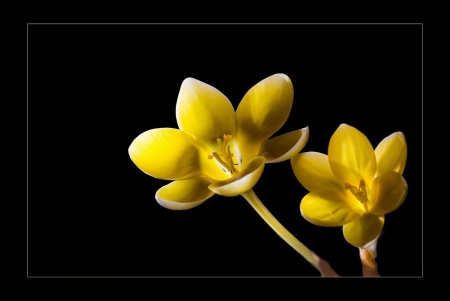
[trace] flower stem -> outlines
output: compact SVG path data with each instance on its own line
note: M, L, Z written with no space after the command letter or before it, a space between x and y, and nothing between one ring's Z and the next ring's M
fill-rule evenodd
M363 276L366 277L380 277L380 276L377 269L377 264L375 260L376 256L376 243L377 245L376 241L373 246L370 247L365 249L361 248L359 249L360 253L360 260L361 258Z
M242 194L242 195L250 204L270 227L293 248L309 262L320 272L322 276L338 276L326 261L322 259L304 245L283 226L268 210L262 203L252 189Z

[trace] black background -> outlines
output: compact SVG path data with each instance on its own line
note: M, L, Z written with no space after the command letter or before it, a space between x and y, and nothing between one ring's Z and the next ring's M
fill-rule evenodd
M192 77L214 86L227 96L236 108L246 92L259 81L277 72L290 76L294 86L294 104L288 121L276 135L309 126L311 137L303 150L327 153L328 141L341 122L354 126L368 137L374 147L385 137L397 131L404 132L408 146L408 157L404 175L410 187L407 199L401 207L387 215L382 236L378 244L378 269L382 276L422 276L422 258L422 25L342 25L295 24L291 25L148 24L144 25L29 24L28 29L28 221L27 228L28 276L272 276L291 276L316 277L320 274L268 226L242 197L229 198L216 195L198 207L185 211L171 211L160 206L153 198L157 189L170 182L152 178L139 170L129 158L128 147L138 134L153 128L176 127L175 107L180 85L185 78ZM330 263L339 275L361 276L360 251L346 242L340 228L317 227L304 220L299 213L299 202L307 192L296 179L288 162L267 165L254 190L265 205L284 226L308 247Z

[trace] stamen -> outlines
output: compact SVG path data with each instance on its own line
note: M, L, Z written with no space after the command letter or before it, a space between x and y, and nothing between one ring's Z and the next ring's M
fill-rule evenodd
M233 135L228 135L224 134L223 139L224 137L224 143L221 142L223 141L219 138L216 139L221 154L214 152L210 155L208 155L208 159L210 159L214 158L227 170L233 175L235 175L239 173L239 171L234 166L238 164L237 163L235 164L232 159L234 154L231 151L230 145L227 145L229 140L231 140L232 136Z
M220 153L223 153L223 147L222 142L220 138L216 138L218 139L216 140L219 147Z
M366 211L368 211L368 207L366 203L370 200L367 197L367 193L365 187L366 186L364 181L362 178L360 181L359 188L356 187L347 183L344 184L344 189L348 190L363 204Z
M215 152L214 153L213 151L212 156L213 157L223 165L227 170L231 172L231 169L229 165L221 159L219 154ZM210 156L207 157L211 159L213 158L210 158Z
M365 188L366 186L364 180L361 179L359 187L359 189L363 194L367 196L367 193Z

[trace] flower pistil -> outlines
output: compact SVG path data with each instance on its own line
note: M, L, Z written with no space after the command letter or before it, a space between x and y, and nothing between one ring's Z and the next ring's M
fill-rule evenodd
M230 173L232 177L238 174L239 172L236 168L237 163L235 164L233 160L233 153L231 153L230 149L230 145L228 145L228 141L232 139L232 135L231 135L223 134L224 142L219 138L217 138L217 143L219 147L221 154L219 154L216 152L212 152L212 154L208 155L208 159L212 159L214 158Z
M365 211L368 212L369 210L367 203L370 200L367 198L367 194L365 186L365 182L362 178L360 181L359 188L356 187L347 183L344 184L344 189L349 190L364 206Z

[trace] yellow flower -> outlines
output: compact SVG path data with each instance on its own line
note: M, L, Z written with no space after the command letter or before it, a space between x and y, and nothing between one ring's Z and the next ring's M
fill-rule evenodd
M406 181L402 176L406 164L407 150L406 141L403 133L399 132L394 133L384 139L374 150L367 137L355 128L345 124L341 124L332 136L328 148L328 156L317 152L305 152L292 157L291 164L297 178L304 187L310 191L302 200L300 206L302 216L311 223L321 226L342 226L345 239L351 244L360 248L366 248L373 244L380 235L384 222L384 215L397 209L406 198L408 186Z
M246 93L239 105L236 112L227 97L214 87L193 78L187 78L182 83L176 106L176 116L179 129L163 128L149 130L139 135L131 144L129 148L130 159L144 172L156 178L174 181L156 191L156 200L164 207L176 210L185 210L199 205L216 193L225 196L236 196L251 190L262 174L265 163L273 163L287 160L302 149L308 140L309 132L308 127L270 139L273 134L281 128L289 116L293 100L293 86L291 81L285 74L276 74L259 82Z

